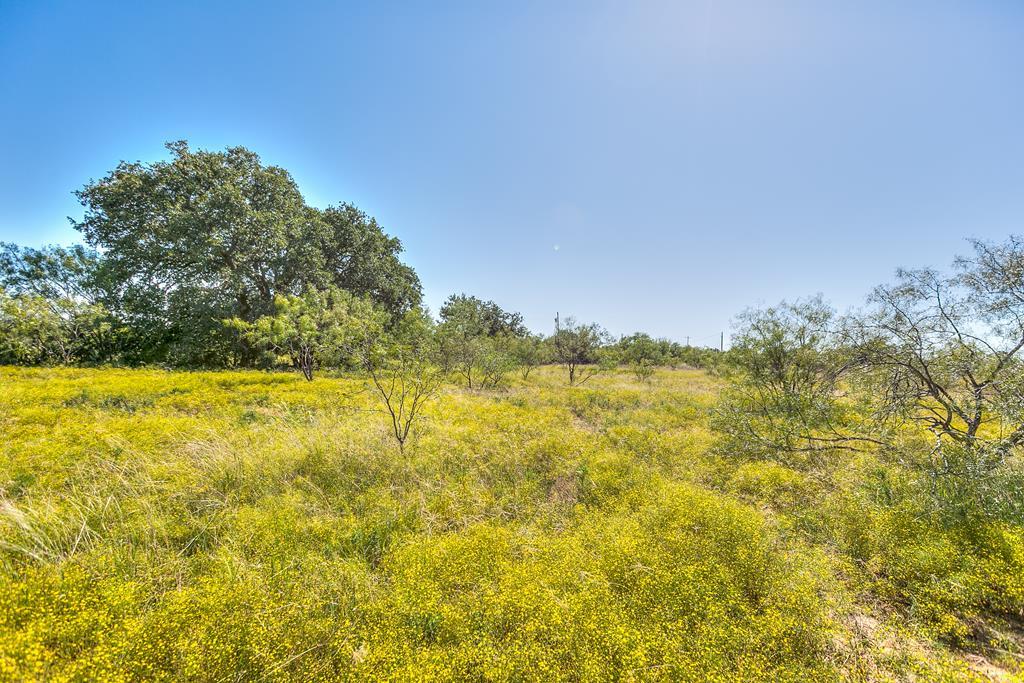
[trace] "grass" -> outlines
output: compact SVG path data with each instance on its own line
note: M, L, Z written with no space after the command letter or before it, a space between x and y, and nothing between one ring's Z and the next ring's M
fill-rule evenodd
M625 372L598 376L582 387L568 388L561 369L545 367L501 392L473 392L450 386L431 404L403 455L389 433L387 421L363 377L323 377L309 384L296 375L246 372L0 368L0 678L8 680L581 680L745 681L1011 679L1020 656L1012 617L1024 602L1024 532L1003 520L964 531L937 525L911 507L913 481L869 456L843 459L825 477L766 462L740 462L718 452L707 421L720 385L701 371L658 371L649 387ZM980 628L987 629L986 649L970 644ZM890 494L879 499L880 471Z

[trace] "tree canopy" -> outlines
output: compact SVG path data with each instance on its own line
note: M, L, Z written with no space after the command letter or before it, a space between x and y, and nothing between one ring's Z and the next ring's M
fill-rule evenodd
M206 364L229 353L235 343L219 321L232 317L249 322L273 313L276 296L299 296L308 289L340 288L371 299L395 318L420 303L420 283L414 271L400 261L401 241L384 233L376 221L348 203L321 210L307 204L289 173L280 167L264 165L256 154L240 146L217 152L194 150L182 141L168 144L172 159L149 164L121 162L111 173L76 193L86 210L83 219L74 223L89 245L103 253L98 268L101 280L108 284L105 303L112 312L127 320L145 338L146 360L166 358L188 364Z
M450 296L442 306L439 312L442 324L461 335L467 337L485 336L494 337L505 335L519 337L526 336L528 333L520 313L507 311L493 301L484 301L475 296L460 294Z

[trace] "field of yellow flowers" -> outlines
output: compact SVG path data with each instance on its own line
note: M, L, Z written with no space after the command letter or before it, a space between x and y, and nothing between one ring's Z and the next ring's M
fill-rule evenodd
M208 681L364 680L671 681L954 680L1011 677L1014 658L970 657L947 645L943 630L967 625L989 594L952 604L946 584L915 585L925 574L963 584L962 549L954 538L923 539L913 524L894 524L858 490L872 463L850 461L826 481L773 463L741 463L715 451L707 416L716 399L719 381L697 370L660 370L648 387L625 373L608 373L571 389L559 368L545 368L501 391L476 392L450 386L429 407L402 454L378 404L361 376L322 377L311 383L285 373L0 368L0 680ZM1005 551L970 564L974 583L1013 602L1024 592L1024 544L1018 531L1002 529ZM912 566L923 551L935 566L923 574ZM906 607L908 597L935 613ZM905 581L895 571L912 563Z

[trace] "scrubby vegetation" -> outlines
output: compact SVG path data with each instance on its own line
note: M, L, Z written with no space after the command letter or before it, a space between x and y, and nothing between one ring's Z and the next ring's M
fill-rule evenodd
M401 245L355 207L308 208L288 175L241 148L210 154L176 143L169 162L124 165L82 190L84 247L28 249L6 244L0 259L0 678L15 680L723 680L979 680L1024 677L1024 239L980 243L948 273L909 270L873 292L866 309L839 316L820 297L742 313L730 351L691 347L639 333L614 339L599 325L560 317L550 335L531 333L518 313L468 294L451 295L435 317L421 305L417 276L397 259Z
M0 669L6 678L141 680L523 679L528 680L833 680L839 677L957 679L983 669L940 643L965 643L975 629L985 629L989 670L1014 664L1013 617L1024 603L1024 533L1005 520L952 527L928 513L928 486L910 470L863 453L814 471L718 454L708 424L721 384L700 370L658 370L648 386L625 371L602 373L582 387L569 388L561 371L545 367L502 392L480 393L448 384L403 453L399 451L365 377L324 377L307 384L298 374L11 368L2 371L3 473Z

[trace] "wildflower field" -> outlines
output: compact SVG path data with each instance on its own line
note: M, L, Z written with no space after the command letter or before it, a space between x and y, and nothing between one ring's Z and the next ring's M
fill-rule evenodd
M499 391L479 392L448 385L429 405L402 453L377 402L362 375L322 376L310 384L295 373L0 368L0 680L209 681L447 680L600 681L1020 680L1019 615L1024 604L1024 530L1001 520L968 528L938 524L922 512L913 474L867 454L846 455L812 471L731 457L720 450L708 423L721 383L702 371L659 369L648 385L621 371L600 374L582 386L568 387L561 368L545 367Z

